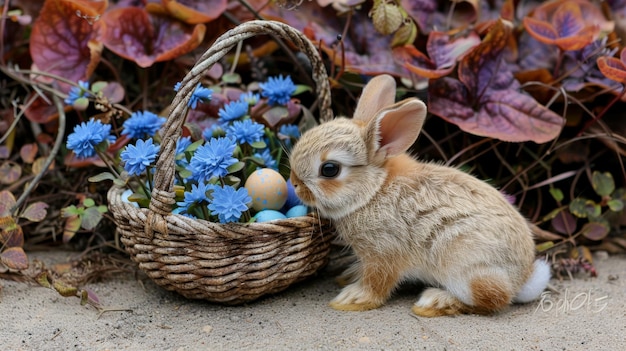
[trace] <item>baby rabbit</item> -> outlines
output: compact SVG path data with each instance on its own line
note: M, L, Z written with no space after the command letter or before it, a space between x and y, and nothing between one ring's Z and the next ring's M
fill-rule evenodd
M396 81L386 74L374 78L367 84L357 105L353 119L339 118L322 124L304 133L290 154L291 177L296 193L305 204L316 208L321 216L332 220L339 234L353 249L358 260L337 279L347 285L329 305L338 310L362 311L381 307L401 281L419 280L432 287L426 289L411 309L415 314L428 317L466 313L488 314L501 310L513 302L527 302L536 299L546 287L550 277L550 268L544 261L536 260L530 223L495 188L457 169L436 164L418 162L406 153L418 137L426 116L426 105L414 97L395 103Z

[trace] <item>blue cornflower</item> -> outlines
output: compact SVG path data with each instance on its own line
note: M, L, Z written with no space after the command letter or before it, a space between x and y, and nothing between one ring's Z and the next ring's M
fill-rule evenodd
M178 155L184 153L187 148L192 144L190 135L185 137L181 137L177 140L176 149L176 155Z
M220 123L223 124L239 119L247 114L249 105L246 101L232 101L219 110L218 114Z
M74 131L68 137L66 145L68 149L73 150L76 155L79 159L90 157L95 155L95 147L106 140L110 143L115 142L115 136L110 135L111 127L109 124L104 124L99 120L92 119L87 122L84 122L74 127Z
M246 143L251 144L258 141L263 137L264 133L264 126L261 124L248 119L241 121L235 121L232 125L227 128L226 132L228 137L232 138L240 144Z
M203 182L199 182L199 185L193 184L190 192L186 191L184 193L184 200L181 202L177 202L178 208L183 208L184 212L188 212L191 205L198 204L208 204L209 200L206 193L210 190L215 188L215 185L208 185Z
M218 123L214 123L211 127L204 129L202 135L205 140L209 140L218 136L224 136L225 132L222 126Z
M234 142L228 138L211 138L207 143L199 147L195 152L190 161L190 169L192 173L191 178L200 182L208 180L214 177L222 177L228 174L228 167L239 161L232 156L236 146Z
M212 89L206 88L199 84L198 84L195 89L187 105L193 109L197 107L198 102L206 102L210 101L213 92ZM174 91L178 91L180 89L181 83L177 82L174 88Z
M287 125L282 125L279 130L279 134L281 135L281 139L284 138L283 141L284 145L288 148L290 148L293 144L293 140L299 138L301 133L297 125L289 124Z
M276 170L278 169L276 160L274 158L271 154L270 149L266 147L263 151L255 153L254 156L259 158L263 160L265 167L270 168Z
M154 145L152 138L145 141L141 139L137 141L135 145L129 144L120 155L121 160L124 161L124 169L131 175L139 175L143 173L149 165L151 165L155 160L159 149L159 145Z
M242 93L239 97L239 101L244 101L251 106L253 106L257 104L260 99L260 98L259 94L257 94L250 92L245 92L247 93Z
M277 77L270 77L267 82L258 84L262 90L261 96L268 98L268 102L270 106L279 105L285 105L290 99L292 94L296 91L296 87L293 82L290 76L288 76L285 78L281 75Z
M213 194L213 201L208 205L208 209L211 210L211 215L217 215L221 223L235 222L239 220L242 213L248 209L248 204L252 201L246 189L242 187L236 190L231 186L226 186L222 187L215 187Z
M80 80L78 82L78 86L73 86L68 93L68 97L63 101L68 105L73 105L76 100L83 97L86 97L89 90L90 86L89 82L85 82Z
M166 117L161 117L149 111L138 111L131 114L130 118L123 122L123 126L122 135L127 135L131 138L141 138L154 136L156 133L166 121Z

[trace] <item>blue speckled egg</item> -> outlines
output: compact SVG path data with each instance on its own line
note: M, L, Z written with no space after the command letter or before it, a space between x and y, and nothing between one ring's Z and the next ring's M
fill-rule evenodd
M263 168L257 170L250 175L246 181L244 186L252 200L252 208L257 211L269 209L270 210L280 210L286 202L288 194L286 181L277 171L267 168Z
M296 205L288 210L286 213L286 217L289 218L298 217L307 215L309 211L307 206L303 205Z
M254 217L255 218L257 222L266 222L268 221L287 218L284 214L278 211L274 210L262 210L257 213Z

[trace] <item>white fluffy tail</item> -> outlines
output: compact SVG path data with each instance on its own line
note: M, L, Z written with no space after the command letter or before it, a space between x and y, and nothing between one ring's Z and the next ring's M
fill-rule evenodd
M530 277L517 294L513 300L514 302L521 303L526 303L537 299L545 289L547 286L551 276L551 270L549 264L544 260L536 260L534 263L534 267L533 272Z

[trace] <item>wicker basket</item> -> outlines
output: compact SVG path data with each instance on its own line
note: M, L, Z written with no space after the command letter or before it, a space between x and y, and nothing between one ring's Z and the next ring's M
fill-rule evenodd
M125 189L113 185L108 194L109 207L126 250L143 271L157 284L168 290L177 292L190 299L204 299L209 301L232 305L249 302L267 294L276 293L313 274L327 263L334 232L330 224L312 215L268 222L243 224L237 223L223 224L190 218L170 213L175 202L173 188L176 141L179 137L189 99L204 72L208 69L240 41L259 34L269 34L289 40L308 56L312 63L313 74L320 103L320 119L325 121L333 117L330 107L330 89L325 69L313 44L299 32L290 26L275 21L251 21L240 25L222 35L203 55L182 81L163 131L160 155L157 161L151 202L149 208L138 208L121 200L121 195Z

